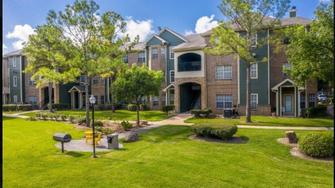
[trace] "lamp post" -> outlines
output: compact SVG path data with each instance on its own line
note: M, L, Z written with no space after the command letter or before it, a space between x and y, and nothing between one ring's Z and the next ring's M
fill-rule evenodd
M94 118L94 105L96 102L96 100L94 96L92 94L89 99L89 101L92 106L92 126L93 142L93 158L94 158L98 157L96 156L95 147L95 133Z

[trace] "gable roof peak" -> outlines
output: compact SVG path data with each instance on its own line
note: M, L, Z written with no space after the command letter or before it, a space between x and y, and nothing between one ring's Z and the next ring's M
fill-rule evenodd
M159 31L158 35L160 36L163 32L167 31L171 33L179 38L185 42L188 42L187 38L186 38L182 35L167 27L165 27Z

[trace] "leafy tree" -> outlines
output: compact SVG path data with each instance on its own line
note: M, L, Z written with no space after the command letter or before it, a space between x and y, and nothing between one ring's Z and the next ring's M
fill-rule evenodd
M304 86L309 79L319 79L328 82L332 88L334 85L334 16L333 10L334 3L332 2L328 4L322 4L317 8L315 18L308 27L302 26L296 26L290 27L284 30L284 34L288 37L289 43L285 47L288 60L291 65L291 68L285 70L296 83L301 86Z
M115 67L115 63L120 63L125 52L120 50L123 45L127 42L129 42L129 38L127 35L124 37L119 37L121 33L125 33L125 23L122 17L117 13L110 11L105 12L100 17L99 10L99 6L93 1L77 0L71 5L67 5L65 9L57 13L54 11L50 11L48 17L48 23L53 25L62 30L63 35L71 40L74 47L75 55L74 61L76 62L75 67L79 70L80 75L85 76L85 80L83 84L85 88L86 120L86 124L89 125L89 94L93 92L88 91L91 84L92 78L97 76L106 77L110 76L112 73L111 67Z
M142 98L146 96L154 95L158 95L162 80L163 80L163 73L160 71L153 71L144 66L138 66L134 65L129 69L127 69L119 75L116 79L113 84L114 92L117 98L121 98L126 100L130 102L134 102L136 106L137 116L137 126L139 126L139 113L140 105L142 102Z
M222 1L219 7L224 17L224 21L221 21L218 27L214 28L210 39L210 46L205 51L210 54L217 55L227 55L236 54L246 65L246 121L247 123L251 122L250 105L250 67L253 62L267 62L266 58L257 57L256 51L257 47L261 47L268 41L268 37L260 38L257 39L257 45L254 44L255 37L258 32L265 31L268 29L274 28L280 24L280 18L283 17L289 8L290 0L222 0Z
M77 69L72 67L73 62L69 61L71 57L71 45L70 41L63 37L61 31L57 28L51 25L43 25L36 28L36 35L30 35L29 40L27 44L24 49L24 53L26 56L29 62L25 70L27 72L32 73L32 80L36 81L37 87L41 87L47 84L48 86L49 98L49 102L48 106L50 111L52 111L52 91L53 83L67 82L74 81L78 73Z

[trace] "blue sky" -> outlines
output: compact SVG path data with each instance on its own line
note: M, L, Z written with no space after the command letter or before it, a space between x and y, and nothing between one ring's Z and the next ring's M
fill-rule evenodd
M129 26L128 30L130 35L139 34L143 38L157 31L157 26L168 27L182 34L201 32L217 24L216 20L223 19L222 15L217 7L220 3L220 0L171 0L167 1L159 0L95 0L100 6L100 11L103 12L110 10L117 12L126 18ZM33 33L33 28L44 23L48 11L52 9L57 11L64 9L65 5L73 2L73 0L3 0L3 48L6 53L22 47L21 42L26 40L29 34ZM321 0L291 0L291 5L297 6L297 14L302 17L313 18L315 9Z

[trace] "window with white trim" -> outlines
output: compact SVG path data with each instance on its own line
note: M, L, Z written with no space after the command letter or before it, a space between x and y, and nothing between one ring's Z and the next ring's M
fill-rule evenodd
M156 48L152 48L151 51L151 58L153 59L157 59L158 57L158 49Z
M138 54L138 62L140 63L144 63L145 61L145 52L141 52L139 53Z
M286 70L287 71L291 69L291 64L287 63L286 63L282 65L282 71L285 77L286 76L287 76Z
M152 99L152 102L153 106L158 106L159 104L159 97L158 96L154 96Z
M30 96L32 97L28 97L28 103L33 104L37 104L37 97L35 96Z
M13 87L17 87L17 76L13 76Z
M17 101L17 95L14 95L13 98L13 103L15 103L16 105Z
M258 93L251 93L250 96L250 108L252 109L256 109L256 108L258 104Z
M160 48L161 56L163 58L165 58L165 51L166 51L165 47L161 47L163 48Z
M169 49L169 57L170 59L174 59L174 53L172 48L175 46L170 46Z
M257 33L255 33L255 34L251 36L250 41L251 39L251 45L252 47L256 47L257 45L257 36L258 38Z
M256 63L254 63L250 65L250 78L253 79L258 79L258 64Z
M174 70L170 70L170 83L174 82L175 80L175 74Z
M216 95L216 108L219 109L231 109L233 105L232 96L233 95Z
M232 66L230 65L217 65L216 70L216 79L221 80L223 79L226 80L232 79Z

